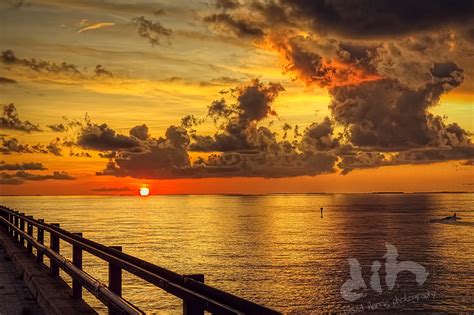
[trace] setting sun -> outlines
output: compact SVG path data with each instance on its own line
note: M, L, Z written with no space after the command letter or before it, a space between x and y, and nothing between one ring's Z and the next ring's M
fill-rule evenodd
M148 196L150 192L149 188L147 187L141 187L139 191L141 197L142 196Z

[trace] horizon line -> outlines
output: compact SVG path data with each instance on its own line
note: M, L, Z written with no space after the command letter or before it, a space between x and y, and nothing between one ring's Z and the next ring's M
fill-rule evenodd
M467 194L474 193L474 191L414 191L410 192L398 191L373 191L371 192L280 192L258 193L182 193L162 193L150 194L149 197L154 196L255 196L278 195L335 195L358 194L364 194L377 195L390 194L394 195L401 194ZM53 197L64 196L136 196L140 196L134 193L125 194L113 193L105 194L58 194L54 195L50 194L0 194L0 197L36 197L49 196Z

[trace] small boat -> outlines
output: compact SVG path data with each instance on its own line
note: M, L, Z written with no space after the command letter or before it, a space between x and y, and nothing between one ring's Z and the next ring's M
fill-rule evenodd
M433 219L429 221L432 222L437 222L444 223L455 222L459 220L461 220L462 219L455 214L457 213L454 213L453 216L449 216L439 219Z
M447 221L454 221L461 220L461 218L454 215L455 216L449 216L442 219L442 220Z

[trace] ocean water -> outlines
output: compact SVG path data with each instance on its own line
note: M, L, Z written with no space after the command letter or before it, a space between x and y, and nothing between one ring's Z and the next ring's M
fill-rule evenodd
M455 313L474 311L474 194L383 194L295 195L277 194L256 196L220 195L207 196L195 195L137 197L133 196L1 197L1 203L51 223L59 222L63 228L73 232L83 232L84 236L107 245L123 245L123 251L182 274L205 273L205 283L286 313L359 312L374 309L381 311L415 311L420 310ZM181 301L125 272L123 296L146 312L152 314L180 313ZM398 252L397 261L410 261L420 265L429 276L420 284L410 271L399 271L394 287L389 289L385 281L386 244L394 245ZM354 302L347 301L341 293L341 286L351 278L348 258L355 258L360 265L362 278L367 288L354 291L365 294ZM84 253L84 269L107 284L107 265L90 255ZM430 220L451 215L454 211L462 220L458 224L444 224ZM380 278L380 290L374 290L370 283L371 277L377 274ZM106 309L90 295L87 300L105 314ZM62 253L70 259L70 248L62 242ZM375 260L381 264L378 274L370 271ZM324 207L324 217L320 216L320 207Z

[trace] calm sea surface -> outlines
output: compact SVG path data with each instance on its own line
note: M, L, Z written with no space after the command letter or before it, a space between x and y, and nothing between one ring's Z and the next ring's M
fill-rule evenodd
M208 284L286 313L306 313L366 311L375 306L380 311L428 310L454 313L474 311L474 194L400 194L378 195L276 195L254 196L155 196L146 198L121 196L77 197L0 197L1 203L51 223L60 222L62 227L73 232L83 232L84 236L107 245L122 245L124 251L182 274L204 273ZM124 277L124 297L148 313L179 313L181 301L125 272ZM399 261L412 261L422 265L430 275L421 286L416 282L414 275L407 271L399 273L394 289L389 290L385 283L385 267L386 242L397 247ZM367 287L365 296L353 302L346 301L341 295L341 286L350 279L348 258L356 258L362 267L362 275ZM107 265L84 253L84 269L107 284ZM380 275L382 292L375 292L370 286L372 263L377 260L381 263ZM454 212L463 218L459 224L432 223L431 219L447 216ZM70 258L70 248L63 244L65 257ZM324 207L324 218L320 217L320 206Z

